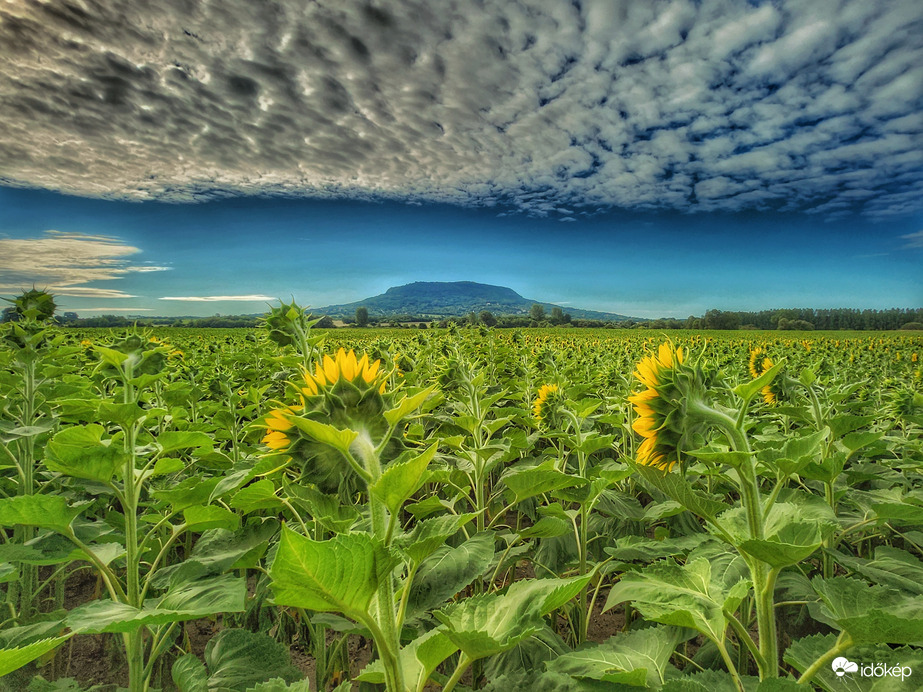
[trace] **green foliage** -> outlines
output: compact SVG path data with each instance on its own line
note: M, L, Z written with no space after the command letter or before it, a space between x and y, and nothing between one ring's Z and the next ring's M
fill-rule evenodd
M0 669L37 690L76 690L61 666L67 638L95 637L113 650L113 676L134 692L175 683L180 690L276 692L378 684L400 692L442 688L591 690L640 688L685 692L786 692L802 678L801 689L867 689L831 671L834 656L923 667L920 586L923 581L923 470L920 337L906 334L675 333L669 338L712 374L695 400L672 395L655 402L668 426L698 416L679 469L639 465L634 365L663 339L648 331L493 330L506 318L476 314L473 327L441 331L337 330L319 337L301 307L282 304L259 332L223 330L100 331L20 320L4 327L0 361L0 573L5 608L0 643ZM343 346L382 363L367 392L342 381L329 387L322 406L312 396L284 434L301 441L296 455L263 444L269 411L301 404L302 368ZM193 619L215 628L203 661L191 654L182 623ZM585 636L603 601L623 631L598 644ZM770 645L787 642L765 624L777 620L793 630L836 632L798 639L781 654ZM82 573L99 590L78 606L65 597L72 575ZM287 650L293 644L317 663L310 683L291 667ZM553 416L537 419L533 407L542 385L557 385ZM749 353L757 346L779 366L754 379L748 370ZM373 662L360 673L347 659L355 643L373 649ZM773 327L789 322L835 319L816 313L779 313ZM567 323L562 309L540 305L560 327ZM775 404L764 398L769 384L779 393ZM530 319L530 300L516 319Z

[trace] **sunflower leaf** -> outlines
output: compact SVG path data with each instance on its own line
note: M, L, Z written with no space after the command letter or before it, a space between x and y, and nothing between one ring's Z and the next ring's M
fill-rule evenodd
M746 403L750 402L764 387L769 386L781 370L785 363L785 358L754 379L743 383L733 389L734 393Z

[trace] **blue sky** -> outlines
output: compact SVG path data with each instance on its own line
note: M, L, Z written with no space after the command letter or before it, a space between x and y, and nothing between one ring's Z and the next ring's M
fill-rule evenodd
M449 0L438 8L422 0L252 3L244 0L195 3L168 0L79 7L17 2L0 7L0 294L35 284L58 293L62 307L85 314L222 314L260 312L268 299L291 297L313 306L354 301L414 280L471 280L509 286L528 298L643 317L701 315L705 310L789 307L916 307L923 303L923 9L917 0L744 1L732 0L658 0L654 2Z
M0 190L0 246L15 239L33 254L51 251L53 255L16 263L37 266L38 285L56 285L62 307L87 315L100 312L174 315L261 312L268 299L291 297L314 307L362 299L410 281L469 280L509 286L528 298L642 317L701 315L707 308L754 309L790 306L878 308L921 305L920 244L912 220L901 224L842 219L827 223L803 214L707 214L609 212L575 222L529 217L521 213L443 205L240 198L196 204L95 200L7 188ZM100 236L109 239L89 258L74 250ZM253 300L167 300L163 299L253 295ZM98 289L99 294L81 295L85 287Z

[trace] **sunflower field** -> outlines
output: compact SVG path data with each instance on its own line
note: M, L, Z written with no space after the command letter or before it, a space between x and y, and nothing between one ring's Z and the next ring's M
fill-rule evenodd
M922 337L905 333L673 332L550 329L322 330L294 302L268 312L262 329L61 329L36 304L23 307L20 320L0 325L0 597L0 688L38 692L92 690L211 692L495 690L571 691L759 692L923 689L923 448Z

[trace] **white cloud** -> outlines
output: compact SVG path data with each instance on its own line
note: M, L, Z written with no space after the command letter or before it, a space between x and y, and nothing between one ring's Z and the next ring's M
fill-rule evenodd
M37 238L0 237L0 291L17 291L34 285L60 296L103 298L127 298L136 297L118 289L93 287L86 284L117 279L131 272L165 271L169 267L130 265L128 258L141 252L139 248L126 244L116 237L49 230Z
M914 249L923 248L923 230L921 230L910 234L902 235L901 238L906 241L903 247L906 249Z
M153 308L132 307L128 308L110 307L97 307L87 308L79 307L77 308L62 308L59 312L71 310L77 312L100 312L111 313L120 312L133 313L147 311L151 311Z
M918 0L841 0L835 5L804 0L757 4L732 0L657 0L652 2L459 0L398 0L374 6L359 0L321 3L281 0L269 6L244 0L195 3L169 0L159 3L68 5L41 3L0 4L0 184L49 188L89 196L186 201L236 194L379 198L492 206L506 201L539 216L606 206L734 211L768 206L818 212L839 201L874 217L905 215L923 209L923 198L915 194L923 169L919 104L923 96L923 23ZM855 174L866 176L870 197L842 197ZM700 185L702 190L733 189L736 194L695 198Z
M198 302L219 302L226 301L249 302L260 302L277 300L275 297L262 295L225 295L223 296L196 296L174 297L173 296L161 297L160 300L175 301Z

